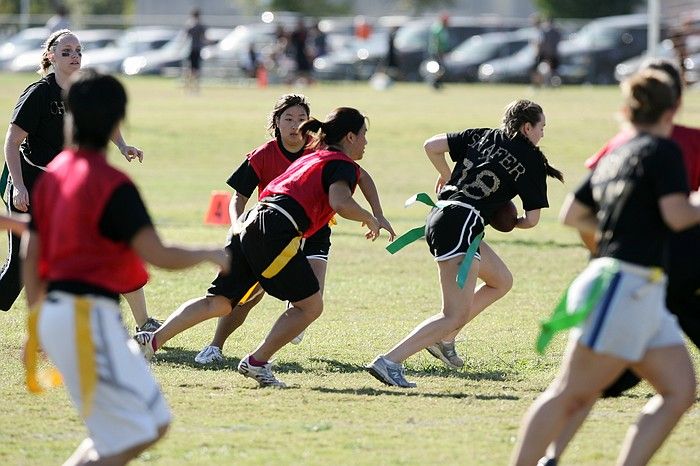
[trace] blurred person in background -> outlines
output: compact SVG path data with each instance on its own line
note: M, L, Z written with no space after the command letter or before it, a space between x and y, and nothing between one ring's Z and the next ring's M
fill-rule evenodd
M311 29L310 37L313 50L313 58L321 57L327 55L328 51L327 41L327 37L326 33L321 30L319 26L319 22L315 21Z
M50 17L45 26L49 31L49 33L53 33L59 30L66 29L70 29L71 25L69 17L69 11L66 6L61 4L57 6L54 15Z
M449 32L448 28L449 22L449 14L443 13L438 20L431 26L430 30L428 48L428 52L431 58L435 60L439 65L440 70L444 69L443 59L449 48ZM441 74L443 73L435 73L430 83L434 89L438 89L442 87Z
M299 18L296 26L290 35L289 40L289 46L296 65L296 81L301 84L309 84L311 81L311 72L312 66L307 45L308 37L308 32L303 18Z
M534 65L531 74L531 78L532 84L536 86L545 85L551 85L558 81L557 76L557 70L560 62L558 48L561 38L561 33L551 18L546 18L543 22L537 18L535 24L538 29L536 48L537 53Z
M191 48L188 60L188 65L185 74L185 89L193 93L198 93L200 88L201 50L207 44L206 35L206 27L201 23L200 18L201 11L196 8L191 11L190 17L186 25L186 32L191 41Z

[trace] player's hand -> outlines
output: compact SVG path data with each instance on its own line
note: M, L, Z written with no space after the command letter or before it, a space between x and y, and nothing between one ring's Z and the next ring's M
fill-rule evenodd
M689 202L695 207L700 207L700 191L691 191L691 192L689 196Z
M378 220L373 215L370 220L362 223L362 225L367 227L370 230L365 233L365 238L370 240L375 241L379 236L380 225Z
M437 178L435 186L435 193L439 193L444 187L447 182L447 180L445 180L441 175Z
M12 202L15 207L19 210L23 212L27 212L29 207L29 195L27 190L24 185L13 185L13 191Z
M375 218L377 218L379 225L380 229L382 228L386 230L389 234L390 235L389 240L389 241L393 241L396 236L396 234L393 228L388 220L382 215L379 215Z
M141 164L143 160L143 151L136 147L128 145L124 145L120 147L120 151L127 161L131 162L131 161L137 158Z

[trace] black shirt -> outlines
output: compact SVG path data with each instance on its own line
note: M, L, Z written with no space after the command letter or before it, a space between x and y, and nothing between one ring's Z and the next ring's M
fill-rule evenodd
M152 221L136 187L130 183L125 183L114 190L114 191L106 203L99 222L100 233L104 236L116 242L130 243L134 236L144 227L151 226ZM33 216L30 220L30 229L36 231Z
M519 135L512 139L499 129L479 128L481 129L467 129L458 133L447 133L447 139L451 159L456 163L449 181L440 194L440 199L449 199L464 202L473 206L480 212L487 225L497 209L517 195L521 198L524 210L528 211L548 207L545 164L539 149L523 136Z
M242 163L227 180L227 184L237 192L246 197L250 198L257 187L260 181L258 176L247 158ZM277 145L284 156L292 163L304 154L305 147L296 152L291 152L286 149L283 144L280 137L277 137Z
M611 257L644 266L662 266L665 242L670 232L662 218L658 200L666 195L676 193L688 193L689 189L681 152L677 145L670 140L645 134L640 134L602 159L575 192L575 198L597 212L598 228L601 233L598 249L598 256Z
M42 171L28 164L23 157L28 158L33 164L44 167L62 150L64 142L63 133L63 126L65 109L62 97L62 91L56 82L55 76L52 72L42 79L28 86L21 95L15 107L10 121L29 134L20 146L22 173L24 183L30 193L36 179Z

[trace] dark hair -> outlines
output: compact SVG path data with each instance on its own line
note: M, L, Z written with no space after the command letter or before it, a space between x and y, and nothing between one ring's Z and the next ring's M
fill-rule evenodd
M44 76L47 74L47 70L51 67L52 64L48 57L49 52L56 47L57 43L62 37L70 35L74 35L72 31L68 29L62 29L57 31L56 31L49 36L42 46L42 50L43 49L39 67L37 71L40 75Z
M683 90L683 81L679 69L670 61L658 58L654 58L644 62L641 69L649 69L658 70L668 74L672 82L672 87L678 99L682 98Z
M310 106L308 101L304 95L298 94L285 94L278 99L268 117L267 128L271 135L277 136L278 127L277 122L278 118L288 109L297 105L304 108L308 117L310 114Z
M523 136L520 130L525 123L529 123L533 126L537 124L541 121L544 114L542 107L535 103L526 99L521 99L512 102L506 107L502 121L502 130L512 139L518 136ZM547 159L543 152L528 139L524 138L531 144L540 155L545 166L547 176L555 178L562 182L564 181L563 173L549 164Z
M310 144L310 147L317 148L322 145L333 145L337 144L350 132L357 134L366 122L366 117L356 109L347 107L338 107L326 116L326 121L322 122L312 117L299 127L299 131L305 136L310 132L317 133Z
M72 139L77 145L96 149L105 148L115 128L125 116L126 111L127 97L125 89L117 79L111 76L101 74L91 69L87 69L75 74L64 97L65 103L72 122Z
M666 72L650 69L645 69L632 76L621 84L625 106L629 112L628 119L632 124L649 125L658 122L663 113L677 105L678 97L673 87L672 79Z

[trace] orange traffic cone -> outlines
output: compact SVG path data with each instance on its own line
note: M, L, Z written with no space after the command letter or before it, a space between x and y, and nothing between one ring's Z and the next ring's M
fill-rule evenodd
M266 88L268 84L268 75L265 66L259 65L256 70L256 79L258 87L262 88Z
M230 225L231 223L229 212L229 205L231 198L231 194L226 191L212 191L209 208L205 217L205 224L218 225Z

